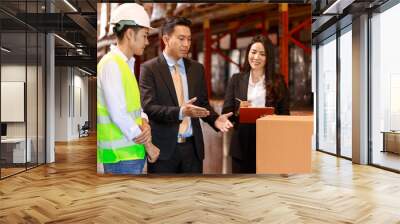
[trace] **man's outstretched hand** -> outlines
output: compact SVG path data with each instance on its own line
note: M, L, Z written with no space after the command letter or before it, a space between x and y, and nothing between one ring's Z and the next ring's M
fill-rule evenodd
M219 116L215 122L215 127L217 127L222 133L230 131L228 130L233 127L233 125L229 120L228 118L234 114L232 112L228 112L230 113L223 114Z
M199 118L206 117L210 115L210 113L207 109L193 105L193 103L198 99L195 97L186 102L182 105L182 112L184 116L192 117L195 118Z

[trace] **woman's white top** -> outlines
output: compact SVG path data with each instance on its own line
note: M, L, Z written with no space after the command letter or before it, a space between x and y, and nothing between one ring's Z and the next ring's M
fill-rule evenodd
M265 75L256 83L253 83L252 78L252 72L250 71L249 83L248 85L247 100L251 102L252 107L265 107L266 94L265 83L264 85Z

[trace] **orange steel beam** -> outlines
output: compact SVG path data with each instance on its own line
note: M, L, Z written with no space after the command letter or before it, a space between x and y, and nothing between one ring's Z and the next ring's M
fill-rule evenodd
M230 48L232 49L236 49L237 47L237 36L236 32L233 32L229 35L231 35L230 38Z
M238 24L234 24L229 31L226 31L220 34L216 38L212 38L211 34L210 23L208 19L203 22L204 42L205 49L204 50L204 61L206 82L208 90L208 95L211 96L211 57L213 52L217 53L227 61L234 64L240 68L241 68L240 64L236 63L228 56L223 53L220 49L216 49L212 48L212 44L213 44L231 32L235 33L240 27L256 19L263 19L263 23L257 24L255 28L257 29L261 29L263 36L267 34L266 30L265 17L261 14L256 14L247 17L241 20ZM300 24L289 31L289 25L288 4L284 3L279 6L280 12L281 33L280 40L280 66L281 72L284 77L286 85L288 85L289 67L289 54L288 49L289 41L291 41L296 45L303 49L307 53L311 54L311 49L304 44L294 38L292 35L304 28L311 26L311 19L309 18L305 20ZM236 40L236 34L235 37L231 38L231 41Z
M281 74L283 75L286 85L288 85L288 74L289 76L288 67L288 50L289 34L289 30L288 25L289 27L288 16L288 5L287 3L284 3L280 4L280 20L282 32L281 31L280 42L280 66Z
M259 19L263 19L265 17L265 13L257 13L259 14L254 14L246 17L240 20L239 24L237 25L236 30L240 28L240 27L252 22L255 20Z
M295 27L291 30L290 31L290 35L292 35L297 32L304 28L309 27L311 27L311 22L312 22L311 18L308 18L306 19L301 23Z
M204 41L204 63L205 75L206 83L207 87L208 97L211 97L212 88L211 83L211 59L212 41L211 36L210 23L209 19L205 19L203 23Z
M302 43L291 36L289 36L289 39L296 45L304 50L307 54L311 54L311 48L308 47Z
M234 64L234 65L238 66L239 69L241 69L241 66L237 63L233 61L230 57L226 55L219 49L217 49L213 48L212 51L218 54L222 57L227 61Z
M289 33L289 40L293 42L296 45L304 50L307 54L311 54L311 48L307 46L301 42L296 39L296 38L292 35L298 32L302 29L304 29L308 27L311 27L311 18L307 18L301 23L292 29Z

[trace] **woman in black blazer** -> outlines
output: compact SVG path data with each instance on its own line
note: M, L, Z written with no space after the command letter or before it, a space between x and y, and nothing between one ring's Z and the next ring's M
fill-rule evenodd
M289 115L289 94L285 83L283 77L279 74L274 73L274 57L271 43L264 36L258 35L253 38L249 46L247 47L246 56L243 68L243 72L234 74L229 81L223 107L222 113L234 112L234 115L230 117L231 121L235 123L234 130L230 146L230 154L232 158L232 173L256 173L256 128L255 124L239 124L239 108L253 106L257 107L264 106L275 108L275 114L282 115Z

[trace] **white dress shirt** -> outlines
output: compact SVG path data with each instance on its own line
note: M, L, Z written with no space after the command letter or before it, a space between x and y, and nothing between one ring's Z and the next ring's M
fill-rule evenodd
M128 140L132 140L142 133L139 127L128 113L126 104L125 99L125 95L122 83L120 71L117 63L111 60L104 64L103 69L98 73L99 84L102 90L106 105L112 121L118 126L124 135ZM110 52L121 56L128 65L134 77L134 67L135 61L134 57L128 58L118 47L114 47ZM148 120L147 115L142 111L142 118Z
M188 84L186 71L184 63L183 58L181 58L177 61L175 61L164 52L163 51L163 55L168 65L171 75L171 77L173 73L175 68L173 67L177 64L178 65L182 82L184 97L184 102L188 102L189 98ZM184 133L183 132L181 136L178 133L178 137L192 137L193 133L191 122L191 119L189 119L188 127ZM184 116L183 115L183 111L182 107L180 107L179 118L179 120L183 120Z
M248 85L247 100L251 102L251 106L254 107L265 107L266 94L265 83L264 85L265 76L262 76L262 77L257 83L253 83L252 78L252 72L250 71L249 83Z

